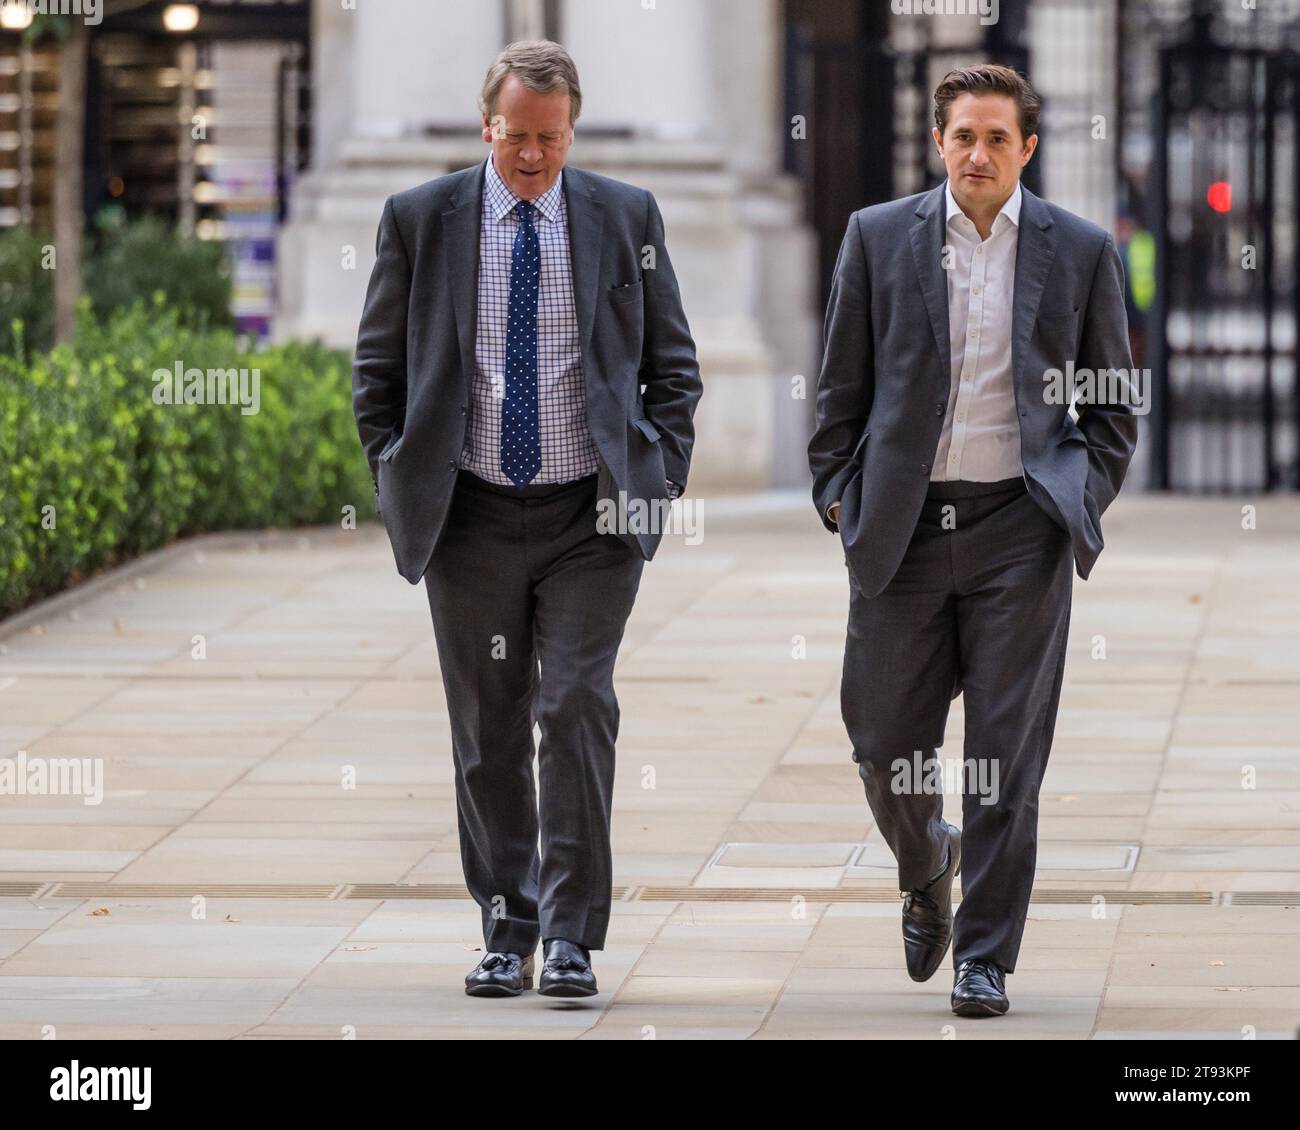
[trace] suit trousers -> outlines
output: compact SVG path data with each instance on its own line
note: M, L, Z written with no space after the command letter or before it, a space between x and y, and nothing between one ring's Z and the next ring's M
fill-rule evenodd
M962 899L954 921L953 963L975 958L994 961L1008 973L1015 969L1035 874L1038 800L1052 742L1064 668L1072 592L1072 559L1069 533L1034 502L1021 478L994 483L932 483L898 573L878 596L868 599L851 579L850 611L841 690L842 712L871 811L898 864L900 892L923 886L944 867L947 839L943 817L943 774L935 751L943 742L950 702L964 694L965 746L962 767Z
M460 844L466 886L480 907L487 950L531 955L540 941L560 937L597 951L604 946L612 894L610 827L619 711L612 680L616 657L640 581L644 558L619 537L597 531L597 475L562 484L536 484L521 488L498 486L461 471L447 520L425 577L451 725ZM534 780L534 722L540 725L537 787Z

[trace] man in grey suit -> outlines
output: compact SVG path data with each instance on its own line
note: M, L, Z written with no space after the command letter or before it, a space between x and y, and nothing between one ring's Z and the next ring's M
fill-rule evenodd
M589 953L604 947L612 893L610 823L618 708L611 677L644 562L655 554L663 524L635 519L662 514L687 484L701 380L657 205L650 192L565 165L582 102L577 70L562 46L532 40L507 47L489 69L479 101L489 156L482 164L394 195L385 204L357 345L353 378L355 415L399 573L413 584L425 580L451 722L460 843L466 883L482 911L486 955L465 980L470 996L515 996L533 984L534 950L544 942L540 993L587 997L598 991ZM533 723L540 724L540 806L533 779Z
M871 811L898 863L907 971L918 982L932 977L952 942L955 974L951 1006L959 1016L986 1016L1006 1013L1005 975L1015 970L1034 877L1039 789L1046 769L1062 683L1071 601L1071 561L1085 580L1102 549L1100 518L1119 491L1135 446L1137 426L1120 257L1108 232L1029 193L1018 181L1036 146L1040 101L1024 78L1008 68L986 65L951 71L935 91L935 141L949 178L935 190L861 210L851 216L835 270L809 455L817 513L844 546L851 589L841 708ZM963 830L945 823L935 769L951 700L964 693L966 777L982 784L963 791ZM1084 369L1110 373L1109 396L1080 393L1073 419L1058 377ZM965 855L962 900L954 924L950 894Z

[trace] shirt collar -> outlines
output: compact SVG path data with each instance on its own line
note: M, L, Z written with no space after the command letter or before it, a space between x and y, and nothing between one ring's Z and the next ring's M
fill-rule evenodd
M499 222L522 201L506 184L495 169L492 158L490 154L486 161L485 184L485 196L488 208L494 219ZM531 202L540 216L550 222L558 222L561 218L561 211L563 200L563 169L554 184L543 194Z
M1022 201L1021 183L1017 180L1015 189L999 211L999 215L1005 215L1012 226L1018 228ZM945 223L951 222L954 215L964 215L951 190L950 181L945 181L945 192L946 208Z

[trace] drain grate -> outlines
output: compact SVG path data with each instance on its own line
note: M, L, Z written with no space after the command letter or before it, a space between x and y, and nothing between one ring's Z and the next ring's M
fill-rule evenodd
M200 895L211 898L309 899L314 900L335 898L342 888L338 885L286 884L211 884L203 883L181 884L121 883L107 882L59 882L42 897L87 899L102 898L191 898Z
M1235 891L1224 893L1224 902L1229 905L1238 906L1267 906L1300 907L1300 892Z
M56 899L189 898L200 895L210 898L309 900L417 900L454 901L470 899L465 886L456 883L250 884L162 884L64 881L0 881L0 897ZM656 886L622 886L613 887L614 901L724 903L788 902L798 898L811 903L894 904L901 898L896 890L881 887L783 888ZM1030 901L1038 904L1089 905L1098 897L1110 904L1132 905L1300 907L1300 892L1256 891L1232 892L1035 888Z
M471 897L463 885L451 883L443 884L350 884L343 891L340 897L348 899L385 900L419 899L436 900L467 900ZM624 886L614 886L612 898L616 901L624 901L632 889Z
M899 901L901 896L897 890L878 888L729 888L643 887L636 896L642 901L747 902L789 901L799 897L808 902L831 903L890 903ZM1130 905L1153 904L1215 906L1219 897L1213 892L1189 891L1141 891L1109 890L1098 891L1065 889L1035 888L1031 896L1031 902L1047 904L1090 904L1098 895L1107 902Z
M341 897L348 899L383 900L418 899L447 900L469 899L469 893L463 885L455 884L412 884L364 883L348 885Z
M890 889L861 887L845 888L800 888L656 887L640 887L636 897L640 901L743 902L785 902L800 898L808 902L881 903L897 903L900 899L899 893Z
M1106 902L1128 905L1147 905L1210 906L1219 904L1220 898L1215 892L1195 891L1142 891L1108 890L1094 891L1063 889L1034 890L1031 896L1031 902L1068 905L1091 904L1098 896Z

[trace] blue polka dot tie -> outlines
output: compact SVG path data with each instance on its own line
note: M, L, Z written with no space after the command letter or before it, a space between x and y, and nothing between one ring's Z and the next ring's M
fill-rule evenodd
M533 204L521 201L516 208L519 220L513 246L507 320L505 387L501 416L500 468L517 487L527 485L540 472L541 460L538 409L538 345L537 322L540 267L539 241L533 218Z

